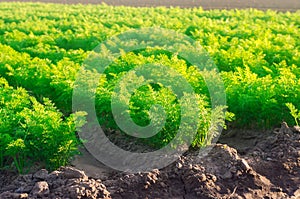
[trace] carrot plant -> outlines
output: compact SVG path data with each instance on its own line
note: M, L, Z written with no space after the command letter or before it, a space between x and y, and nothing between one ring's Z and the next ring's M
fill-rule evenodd
M218 10L206 11L200 8L191 9L167 8L143 8L113 7L105 5L64 5L31 3L23 4L1 3L0 12L0 39L1 43L0 72L9 82L13 86L21 86L32 92L39 101L44 97L50 98L61 111L66 114L71 114L71 96L76 72L90 51L101 42L114 35L135 28L158 26L184 33L196 40L208 51L215 63L222 73L226 86L229 110L236 114L235 126L252 126L269 127L275 125L283 119L291 121L284 103L290 102L299 107L299 96L295 93L299 92L299 65L300 61L299 50L299 12L291 13L285 13L273 11L261 11L253 9L243 10ZM240 79L247 78L246 73L253 75L248 79ZM23 8L16 10L18 6Z
M300 120L300 113L292 103L286 103L286 106L289 108L290 112L290 113L294 119L296 125L299 126L298 120L299 122Z
M35 159L44 160L54 167L66 163L67 158L73 153L78 142L73 135L75 128L71 118L72 96L77 71L88 55L98 44L115 35L134 28L157 27L172 29L185 34L200 43L209 54L220 71L225 85L228 110L235 115L236 120L232 122L232 126L247 127L268 128L278 124L283 120L297 123L298 112L288 105L294 115L290 115L286 103L291 103L296 107L300 107L300 64L299 47L300 41L299 12L260 11L255 9L237 10L216 10L206 11L201 8L188 9L170 8L143 8L115 7L104 5L71 5L28 3L0 3L0 73L14 89L8 86L6 81L2 80L0 118L1 145L0 152L0 167L12 162L20 169L28 160L35 161ZM110 128L118 129L111 112L111 99L114 87L119 79L127 72L139 65L155 62L171 67L184 76L197 94L201 113L200 126L193 146L203 146L209 124L210 118L218 118L219 113L211 113L210 97L203 78L191 64L169 53L155 49L129 53L112 63L99 82L87 79L85 83L99 83L96 95L96 104L99 123ZM167 114L167 126L155 137L146 141L149 145L164 145L173 138L180 120L179 105L171 91L158 84L149 84L138 89L130 99L130 114L135 123L146 126L150 120L156 121L149 114L149 107L157 103L166 108ZM44 149L44 154L38 152L38 148Z
M11 163L12 163L20 173L24 172L24 168L27 167L36 162L41 162L45 164L47 168L54 169L62 165L66 165L72 156L78 153L78 147L79 141L75 134L75 124L72 118L79 116L80 112L67 118L63 119L63 115L54 107L52 102L47 99L43 99L43 104L38 102L35 98L31 96L22 88L15 88L10 87L4 78L0 78L0 135L1 139L0 152L0 166L2 167Z

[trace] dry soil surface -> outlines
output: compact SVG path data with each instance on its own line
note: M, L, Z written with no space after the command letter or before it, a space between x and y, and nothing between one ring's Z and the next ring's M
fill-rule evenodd
M191 151L180 157L177 161L165 168L145 173L131 174L106 169L99 163L85 155L86 161L91 163L87 169L88 172L99 167L89 174L75 167L63 167L53 173L43 169L28 175L17 175L12 172L4 171L0 172L0 198L118 198L176 198L180 199L207 198L229 198L244 199L253 198L274 199L283 198L300 199L300 128L290 128L284 123L282 127L268 132L262 132L231 130L221 137L218 144L216 144L205 158L199 158L199 151ZM76 166L84 167L84 163Z
M129 6L141 7L164 6L169 7L171 6L175 7L178 6L183 8L200 7L200 6L206 9L224 9L247 8L255 8L264 10L271 9L281 11L295 11L300 9L300 0L23 0L22 2L30 1L33 2L47 2L69 4L74 4L78 3L85 4L99 4L104 2L109 5L120 6L120 5ZM0 0L0 1L15 1L13 0Z

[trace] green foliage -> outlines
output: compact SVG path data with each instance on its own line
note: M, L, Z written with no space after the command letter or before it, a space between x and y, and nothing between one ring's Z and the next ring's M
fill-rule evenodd
M275 125L283 119L291 121L284 103L291 102L299 107L299 80L300 75L299 66L300 62L299 49L300 44L299 21L299 12L291 13L284 13L272 11L261 11L253 9L243 10L219 10L205 11L200 8L188 9L168 8L143 8L113 7L105 5L65 5L30 3L24 4L1 3L0 13L0 64L0 73L14 86L21 86L32 92L39 101L44 97L50 98L61 111L66 114L71 113L71 96L76 72L90 51L100 42L114 35L133 28L158 26L164 28L173 29L186 34L198 41L209 53L222 73L226 86L229 110L236 114L236 125L268 127ZM139 63L136 59L148 56L149 52L145 51L140 53L140 57L128 57L123 61L128 62L127 66L120 64L124 71ZM191 82L196 91L207 95L203 81L199 79L199 83ZM252 73L257 77L246 79L240 78L248 78L246 74ZM15 6L23 8L16 10ZM191 71L186 74L192 74L195 72ZM197 74L192 78L198 78ZM116 64L116 68L120 66ZM107 78L111 78L108 74Z
M156 135L146 139L140 140L154 147L162 147L166 145L175 138L180 128L186 131L185 136L193 136L188 134L193 128L197 131L192 142L192 147L200 147L205 145L205 141L209 140L207 133L210 130L212 134L218 130L213 126L223 126L225 122L221 120L224 107L212 111L210 107L209 96L204 80L200 71L195 66L188 66L186 62L175 55L169 56L159 49L147 49L134 53L129 53L122 56L107 68L101 78L96 95L96 108L100 124L107 128L116 129L120 129L115 120L120 120L129 127L133 122L137 125L144 127L151 124L157 127L161 126L162 117L150 111L162 112L156 106L161 106L166 115L166 121L162 129ZM184 85L180 83L180 79L176 75L176 73L183 77L196 93L196 99L188 97L188 93L183 94L185 97L179 99L170 88L171 85L180 84L178 88L185 89ZM142 67L142 73L151 74L150 80L144 75L139 74L139 67L148 64L157 64L168 67L177 73L168 72L168 74L162 73L156 69L155 65L150 69L146 69ZM118 106L121 112L119 116L113 116L111 106ZM200 113L198 117L195 117L195 109L194 104L198 104L198 108ZM164 82L151 82L151 78L158 79L164 79ZM129 112L130 118L124 119L123 115ZM197 127L192 125L195 125L191 121L199 122ZM188 118L187 122L183 122L181 118ZM111 102L114 95L117 101ZM183 136L182 138L178 138L180 142L184 140ZM182 109L187 110L182 113ZM216 135L210 135L212 138Z
M38 161L46 164L49 169L54 169L67 164L71 157L78 152L77 145L78 147L79 142L75 134L75 124L73 120L74 115L64 119L62 114L58 112L50 100L43 98L43 104L39 103L36 99L28 94L24 89L20 88L14 89L10 87L4 78L0 78L0 135L1 139L0 156L0 166L2 167L10 163L12 159L15 166L20 173L24 173L24 167Z
M299 122L300 120L300 113L292 103L286 103L286 106L289 108L290 112L290 113L294 119L297 126L299 126L298 120Z
M68 158L75 152L78 142L75 138L75 125L71 117L62 118L71 114L71 103L76 73L92 49L110 37L133 28L158 27L175 30L186 35L199 42L210 55L221 72L226 91L228 111L226 115L229 121L234 117L236 121L231 121L233 126L266 128L276 125L283 120L297 123L300 115L293 107L300 107L300 47L300 13L251 10L217 10L205 11L201 8L186 9L172 8L143 8L115 7L104 5L70 5L27 3L0 3L0 75L5 78L14 89L12 89L4 79L0 79L0 167L13 163L21 173L28 162L43 161L54 168L67 162ZM156 63L167 66L181 74L193 88L197 95L197 100L200 111L198 131L192 145L198 147L207 144L213 139L218 128L223 125L221 119L225 107L211 108L209 92L201 72L179 57L161 49L143 49L126 54L111 64L98 82L87 77L82 79L83 84L97 84L96 105L99 122L106 128L118 128L111 112L111 98L114 94L114 87L127 72L143 64ZM143 141L156 147L166 145L174 136L179 127L181 117L180 106L187 107L194 102L181 102L170 89L159 83L149 83L135 90L129 101L129 113L135 123L145 127L151 122L159 124L160 120L155 115L160 109L150 108L157 104L161 105L166 113L166 125L157 135ZM121 105L128 89L124 86L120 98ZM140 81L140 79L132 75L133 80ZM186 113L186 118L194 117ZM41 154L37 149L46 151ZM75 115L80 118L84 115Z
M8 46L0 44L0 50L1 54L0 61L0 74L6 78L10 83L12 85L16 86L21 86L26 89L32 92L37 99L41 102L43 97L51 98L58 108L63 112L67 114L71 113L71 103L72 91L75 75L80 66L79 64L72 61L68 58L64 58L60 60L54 66L49 59L41 59L37 57L33 58L26 53L20 53Z
M12 157L13 157L13 161L19 173L23 173L23 171L25 164L25 151L26 147L23 139L18 138L17 140L12 141L9 143L8 143L6 148L5 149L5 155Z

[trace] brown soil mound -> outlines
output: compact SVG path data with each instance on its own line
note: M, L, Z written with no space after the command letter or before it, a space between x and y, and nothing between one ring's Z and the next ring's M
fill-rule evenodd
M87 176L84 172L71 167L66 167L50 173L45 170L41 170L33 174L19 176L14 179L16 175L12 173L1 173L0 178L0 198L122 198L184 198L188 199L199 198L275 198L287 198L296 199L300 198L300 131L296 128L288 128L284 122L282 127L272 132L266 132L265 134L243 131L242 133L236 130L229 132L220 139L220 142L226 142L229 144L216 144L209 152L206 156L201 158L198 151L191 151L184 155L179 160L165 168L146 173L132 174L110 171L106 173L107 176L97 180ZM236 145L237 149L230 147Z
M86 176L84 172L71 167L64 167L57 171L55 171L49 174L48 171L43 169L33 174L23 175L19 176L12 182L7 186L1 189L3 193L0 196L0 198L63 198L110 198L110 194L106 189L105 185L102 184L101 180L90 179Z

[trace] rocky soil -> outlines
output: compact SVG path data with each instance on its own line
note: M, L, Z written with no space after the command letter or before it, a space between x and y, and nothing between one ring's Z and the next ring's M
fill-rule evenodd
M276 199L281 198L300 199L300 129L296 127L290 128L284 122L280 128L267 132L244 131L236 130L227 131L220 139L219 143L214 146L204 158L199 158L199 151L190 151L181 157L174 163L165 168L146 173L130 174L108 170L101 176L96 178L74 167L64 167L50 173L43 169L31 174L17 176L14 172L0 171L0 198L106 198L175 198L182 199L205 198L233 198L237 199L250 198Z

